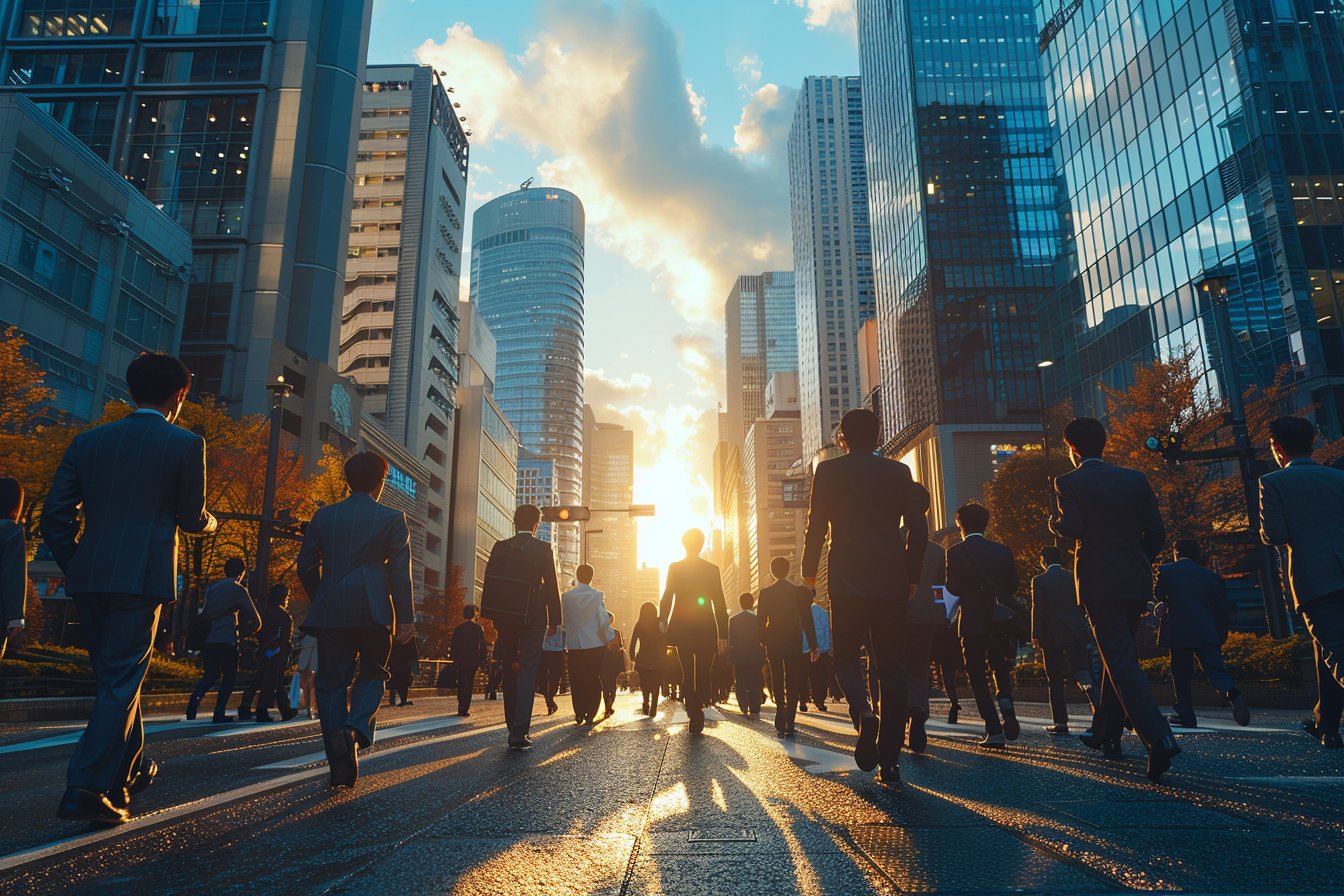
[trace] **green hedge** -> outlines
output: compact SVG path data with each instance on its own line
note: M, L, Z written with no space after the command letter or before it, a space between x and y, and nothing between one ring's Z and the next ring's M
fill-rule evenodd
M0 696L8 696L18 692L29 693L38 685L49 685L53 694L65 691L91 691L93 676L88 654L83 649L41 644L26 645L0 660ZM146 690L172 691L194 682L201 674L201 665L197 659L179 659L155 650L147 676Z
M1300 682L1311 651L1310 639L1300 634L1278 641L1267 635L1257 635L1249 633L1231 633L1223 647L1223 654L1228 670L1234 678L1246 681L1275 681ZM1170 678L1170 656L1164 652L1160 655L1140 660L1141 666L1151 680L1164 681ZM1045 680L1043 663L1033 660L1019 665L1014 673L1018 681Z

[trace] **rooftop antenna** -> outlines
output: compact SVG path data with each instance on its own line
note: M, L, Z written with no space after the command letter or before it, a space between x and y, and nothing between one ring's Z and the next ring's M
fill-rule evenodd
M521 183L519 187L520 191L530 189L534 181L534 177L528 177L525 181Z

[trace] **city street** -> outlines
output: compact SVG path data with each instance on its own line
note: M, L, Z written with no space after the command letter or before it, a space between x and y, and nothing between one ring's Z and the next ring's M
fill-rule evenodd
M1042 706L1022 705L1023 737L1004 753L976 749L977 720L965 714L961 725L932 724L928 756L904 758L902 791L890 794L853 767L844 704L800 715L797 740L780 741L767 721L748 721L728 705L710 713L705 737L691 737L678 703L651 721L638 716L638 697L621 695L618 714L589 731L573 725L564 696L560 713L534 724L535 749L522 755L505 750L500 702L476 701L470 719L457 719L447 697L418 698L412 707L383 710L379 744L364 754L358 790L330 793L315 722L222 726L158 716L149 724L148 751L162 766L157 782L137 799L133 824L94 834L53 817L76 724L12 726L0 730L0 891L5 894L208 893L474 894L1099 893L1133 890L1203 893L1337 893L1344 890L1344 842L1339 807L1344 791L1344 756L1322 750L1294 728L1291 714L1258 712L1250 728L1239 730L1223 712L1208 712L1198 731L1180 735L1186 751L1161 787L1146 782L1138 741L1128 738L1125 762L1106 762L1073 739L1046 736Z

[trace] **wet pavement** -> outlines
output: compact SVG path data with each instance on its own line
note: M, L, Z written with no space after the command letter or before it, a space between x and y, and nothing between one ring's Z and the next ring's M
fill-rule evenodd
M329 792L316 722L217 726L162 716L151 721L148 752L162 765L158 781L135 802L136 822L97 834L53 818L75 729L67 725L6 726L0 733L0 894L548 894L666 894L1109 893L1127 890L1196 893L1344 893L1344 751L1326 752L1295 728L1292 714L1259 712L1248 730L1215 713L1180 738L1185 751L1161 786L1148 783L1139 742L1127 738L1127 761L1106 762L1072 738L1045 735L1043 706L1020 706L1024 736L1002 753L975 747L977 720L967 714L957 727L931 722L929 754L903 758L901 790L890 793L852 765L852 735L843 703L799 716L798 738L780 741L767 720L749 721L728 705L711 713L704 737L691 736L679 705L670 702L654 720L638 716L638 697L621 695L617 715L590 730L576 727L567 711L534 722L535 750L522 754L505 750L500 703L478 700L469 719L458 719L448 698L419 699L410 707L382 710L379 744L364 754L356 791Z

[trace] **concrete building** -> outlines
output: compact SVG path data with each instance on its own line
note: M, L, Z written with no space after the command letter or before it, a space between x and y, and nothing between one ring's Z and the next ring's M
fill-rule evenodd
M637 561L637 534L635 520L627 513L603 513L602 509L628 509L633 501L634 477L634 433L620 425L597 421L590 405L584 405L584 486L582 503L592 510L590 521L584 525L584 559L596 569L595 586L607 594L607 608L616 616L622 630L628 635L632 628L638 606L634 596Z
M363 92L340 338L338 371L358 383L365 413L431 473L422 488L427 500L426 586L440 590L446 583L448 493L456 419L455 400L459 381L457 304L469 144L438 74L428 66L369 66Z
M218 395L240 413L265 413L271 406L265 384L282 373L295 389L284 414L284 429L304 455L314 461L324 440L350 447L360 410L334 369L345 282L345 249L353 185L353 160L371 13L370 0L244 2L121 0L107 3L11 3L0 6L0 91L20 92L64 126L192 235L194 255L181 336L181 354L195 373L198 391Z
M579 505L582 493L584 286L584 209L577 196L554 187L527 187L492 200L474 212L471 267L471 300L493 332L499 345L495 396L529 452L554 462L558 504ZM554 542L564 582L571 577L579 558L579 536L577 526L560 526Z
M184 230L131 186L85 145L19 94L0 94L0 321L0 328L17 327L29 344L28 354L46 373L45 383L56 390L53 408L80 422L95 419L109 400L130 401L123 375L131 360L143 350L177 352L192 260L191 240Z
M811 77L804 79L795 108L788 148L795 287L803 456L810 458L830 440L844 412L861 404L863 396L859 380L859 332L864 322L875 319L876 310L864 145L861 83L859 77Z
M513 513L517 503L519 437L492 396L496 348L492 334L470 304L463 302L458 305L461 326L459 332L461 383L457 391L458 423L456 430L449 537L449 564L462 567L467 603L478 604L486 562L496 541L513 536Z
M754 421L748 432L741 460L743 495L746 525L745 575L739 574L741 590L756 593L772 581L769 571L770 560L777 556L788 557L795 568L800 564L806 519L806 509L787 506L785 483L793 467L800 462L802 443L798 374L789 372L772 377L767 390L768 414Z
M738 276L725 305L725 350L727 385L727 438L740 448L747 429L763 413L765 389L770 377L777 373L798 370L798 349L793 271Z

